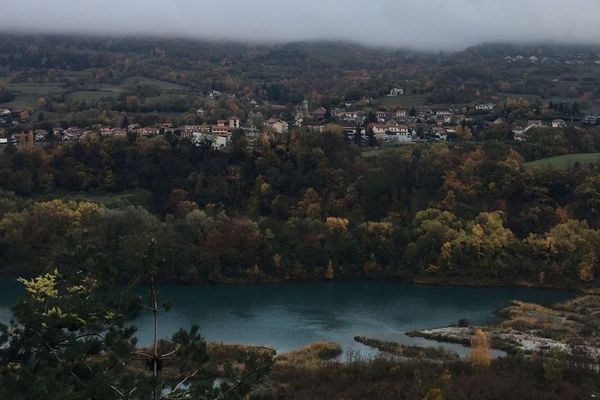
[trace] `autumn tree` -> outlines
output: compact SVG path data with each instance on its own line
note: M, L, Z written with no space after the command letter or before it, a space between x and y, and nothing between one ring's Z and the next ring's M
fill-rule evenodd
M489 366L492 360L492 354L490 348L490 344L488 335L480 329L477 329L472 337L470 341L471 347L471 351L468 358L472 365L479 367L485 367Z

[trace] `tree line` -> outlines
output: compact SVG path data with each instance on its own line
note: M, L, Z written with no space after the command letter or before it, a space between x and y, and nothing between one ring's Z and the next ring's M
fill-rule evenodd
M347 277L391 278L409 281L419 280L533 284L577 287L598 283L597 265L600 249L600 175L597 164L562 170L526 169L517 148L500 143L474 144L421 144L367 153L345 140L338 128L331 127L322 135L297 132L279 140L262 138L252 147L240 136L230 152L218 152L175 138L91 138L76 144L20 150L8 147L0 159L0 251L4 274L33 275L60 265L83 265L104 270L112 276L135 276L149 242L157 242L161 277L178 282L232 282L342 278Z

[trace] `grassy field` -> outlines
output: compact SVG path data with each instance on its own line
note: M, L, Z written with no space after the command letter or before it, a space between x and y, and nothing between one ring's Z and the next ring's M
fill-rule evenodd
M107 97L117 98L120 92L113 90L98 90L96 91L78 91L67 94L67 100L72 101L91 101L96 100Z
M572 167L577 163L584 164L588 164L600 161L600 153L584 153L580 154L572 154L548 158L538 160L524 164L526 168L543 168L566 169Z
M10 83L6 85L8 89L22 94L39 95L45 95L50 92L54 91L58 91L62 89L62 85L58 84L50 83L37 83L25 82L23 83Z
M155 85L161 88L164 94L155 100L165 100L165 96L170 95L182 95L186 93L188 89L183 86L167 82L139 76L126 79L121 85L100 85L98 90L82 90L68 93L66 96L66 101L92 101L107 97L117 98L126 86L143 83ZM0 103L0 106L12 108L21 107L29 107L36 109L38 98L47 96L50 93L59 91L63 89L61 84L28 82L20 83L11 83L4 80L1 81L10 90L14 91L16 95L15 101ZM76 71L80 75L90 74L90 71Z
M161 88L161 90L168 91L178 91L187 90L185 87L180 85L169 82L139 76L137 77L133 77L129 78L122 82L122 85L125 86L139 84L148 84L157 86Z
M27 82L28 83L9 83L5 86L10 90L16 92L16 98L12 102L4 103L0 103L0 106L9 107L30 107L35 108L37 102L39 98L47 95L48 93L61 90L62 88L61 84L44 83L40 84Z

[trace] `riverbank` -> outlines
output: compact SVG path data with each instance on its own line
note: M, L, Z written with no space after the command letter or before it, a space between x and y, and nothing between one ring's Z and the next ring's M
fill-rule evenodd
M548 307L537 304L518 301L514 301L498 313L506 319L498 324L490 326L452 326L433 329L415 331L407 333L410 337L419 337L449 343L469 344L475 330L480 329L487 333L490 338L492 347L512 353L523 352L527 354L546 353L557 351L569 353L580 352L587 355L593 360L600 362L600 296L594 295L586 295Z
M401 277L393 275L367 276L350 274L338 276L333 279L326 279L320 276L294 277L275 277L262 274L257 276L245 277L221 277L217 279L213 278L205 281L193 282L186 282L165 280L165 284L183 285L241 285L264 284L273 285L289 283L325 282L368 281L427 286L446 286L476 288L525 288L559 290L564 290L589 294L600 294L600 288L595 288L581 282L553 281L547 282L516 280L515 281L495 280L485 278L467 277L437 276L425 275L406 277Z
M378 350L381 354L394 356L406 360L424 360L436 362L448 362L460 360L460 355L442 347L405 346L397 342L387 341L361 336L356 336L353 340L364 345Z
M213 276L203 279L183 280L162 275L157 278L162 285L191 286L209 286L222 285L226 286L247 285L271 285L318 282L353 282L357 281L378 282L385 282L412 285L429 286L447 286L473 288L524 288L572 291L583 294L600 294L600 288L592 286L581 281L569 281L563 280L553 281L497 280L486 278L462 276L443 276L423 275L401 276L383 273L372 275L341 273L330 279L325 278L321 275L293 276L274 276L263 273L248 272L246 275L233 277L222 276ZM34 278L36 274L20 274L9 268L0 272L0 279ZM130 284L129 279L114 283L123 285ZM144 283L144 279L139 282Z

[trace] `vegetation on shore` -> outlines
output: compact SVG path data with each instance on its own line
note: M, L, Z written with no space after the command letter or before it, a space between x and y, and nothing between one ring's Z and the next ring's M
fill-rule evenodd
M408 359L445 361L446 362L460 359L458 355L442 347L438 348L413 346L404 346L399 343L375 339L362 336L358 336L354 338L354 340L364 345L378 350L383 353Z
M300 349L279 355L275 360L276 365L281 366L287 366L291 365L295 366L316 367L324 362L337 359L342 353L342 348L339 344L330 342L324 342L322 341L311 344Z
M485 327L455 326L407 333L411 336L416 336L439 341L457 343L468 345L474 333L479 329L483 329L490 337L492 347L506 351L512 354L518 353L535 354L551 354L555 352L570 354L573 358L577 358L579 363L589 366L593 369L598 369L600 365L600 296L594 295L585 295L550 307L516 301L499 312L506 319L496 325Z
M300 366L290 366L275 368L265 383L255 393L255 399L337 399L356 400L375 397L383 400L402 399L413 400L466 399L489 400L521 399L526 400L560 400L565 399L582 400L598 394L600 389L597 373L560 362L553 362L539 358L510 357L492 360L489 367L476 366L466 361L446 363L410 362L381 358L370 360L359 360L343 363L329 363L316 368L304 368Z

